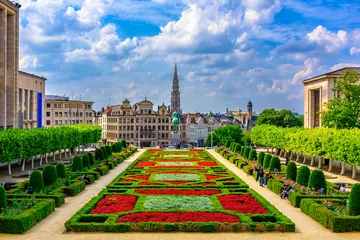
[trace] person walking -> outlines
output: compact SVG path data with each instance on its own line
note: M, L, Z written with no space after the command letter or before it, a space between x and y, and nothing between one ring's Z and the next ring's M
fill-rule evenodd
M286 156L285 165L287 166L289 162L289 158L287 157Z
M263 187L264 185L263 186L264 182L264 171L262 167L260 169L259 167L258 174L260 182L260 186Z

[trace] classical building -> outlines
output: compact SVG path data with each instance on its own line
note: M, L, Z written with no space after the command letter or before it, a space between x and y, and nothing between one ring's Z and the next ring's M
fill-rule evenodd
M106 142L111 143L120 141L124 139L130 144L143 147L153 147L162 144L171 144L171 115L164 103L155 110L153 108L153 103L146 99L132 105L129 100L125 99L122 104L111 106L104 108L94 116L94 124L102 126L102 137Z
M13 127L18 127L17 104L17 79L19 63L19 11L20 5L7 0L0 0L0 129L12 128Z
M347 67L330 72L311 78L301 81L304 85L304 128L317 128L322 127L321 114L318 112L325 111L324 104L331 100L339 95L331 89L335 87L335 82L334 80L344 73L345 70L351 70L360 73L360 67Z
M181 114L182 112L181 106L180 103L180 97L179 82L177 70L177 64L175 63L174 77L172 83L171 101L171 108L170 110L172 114L175 110Z
M229 111L227 107L226 112L223 117L219 119L223 124L224 125L235 124L239 124L244 131L247 131L251 129L255 124L258 116L257 116L256 112L253 111L253 105L250 99L247 105L247 111L243 111L239 108L238 110L233 111Z
M92 106L93 102L89 101L84 101L72 100L68 97L64 97L55 95L46 95L45 103L44 116L44 127L55 127L63 125L81 124L82 123L88 124L92 124L93 118L93 113Z
M19 122L18 123L19 128L40 128L44 125L43 120L43 110L45 106L45 98L44 100L45 92L45 84L46 78L20 71L19 70L18 77L18 81L17 85L18 89L17 91L18 101L17 100L18 118Z

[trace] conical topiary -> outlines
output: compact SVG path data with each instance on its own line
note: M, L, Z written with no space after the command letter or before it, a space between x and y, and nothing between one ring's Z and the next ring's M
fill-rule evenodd
M277 172L278 171L282 170L281 169L280 159L277 157L273 157L270 162L269 169L272 173L273 170L274 172L276 168Z
M88 154L84 154L82 157L83 167L88 169L89 171L90 167L90 162Z
M3 185L0 184L0 214L3 208L4 210L7 206L7 200L5 188L4 189Z
M56 168L58 177L61 178L65 179L66 177L66 171L65 166L64 164L59 162L59 163L56 164Z
M89 152L90 153L87 153L89 157L90 165L91 167L94 163L94 158L93 154Z
M264 169L268 169L270 164L271 158L272 160L272 155L268 154L266 154L264 160L264 164L263 165Z
M111 146L108 145L106 146L105 147L107 154L107 156L110 156L112 154L112 150Z
M49 186L56 182L57 178L57 171L55 166L53 165L46 165L44 168L42 173L44 182L44 186Z
M108 155L107 156L107 151L105 146L102 146L100 149L103 151L104 159L107 159Z
M225 143L225 147L228 148L230 147L231 141L229 140L228 139Z
M296 181L297 173L297 167L295 162L289 162L287 166L286 177L287 181L288 180Z
M296 182L302 186L308 186L309 179L310 175L310 171L309 167L305 166L301 166L298 170L297 173Z
M238 153L240 153L241 149L241 145L240 144L236 144L235 148L235 152Z
M360 214L360 183L355 183L351 190L349 201L349 215L352 216L359 216Z
M126 148L127 146L126 140L122 140L121 142L122 148Z
M119 143L116 143L118 147L118 152L121 152L123 147L122 146L121 142L117 142Z
M258 156L258 164L261 166L263 166L264 162L265 153L264 152L260 152Z
M252 161L257 159L257 153L255 149L252 149L249 154L248 157L249 160Z
M105 158L104 159L104 154L102 149L97 149L95 152L95 160L104 160Z
M244 158L248 158L249 154L251 150L249 147L246 147L244 151L243 156Z
M83 169L83 162L80 156L76 156L73 158L72 165L72 171L82 171Z
M112 144L111 146L112 150L113 153L117 153L118 152L117 147L117 145L116 144Z
M29 183L29 187L32 187L34 192L39 192L43 191L44 187L44 183L42 173L40 171L36 170L34 170L31 175L30 178Z
M325 177L323 171L319 170L313 170L310 175L308 186L310 189L314 188L316 192L317 191L323 188L325 191L326 194L326 182Z

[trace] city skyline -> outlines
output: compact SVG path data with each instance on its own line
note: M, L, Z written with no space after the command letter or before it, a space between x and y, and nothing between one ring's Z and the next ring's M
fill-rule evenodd
M120 103L127 97L136 102L148 97L155 105L170 105L171 86L173 75L173 66L177 61L183 112L224 112L227 106L233 110L240 108L244 110L249 99L254 103L254 111L259 112L266 108L289 109L303 114L303 93L302 80L345 66L356 66L360 51L360 29L356 28L358 24L357 16L360 11L356 0L346 4L330 1L313 2L280 0L266 1L199 1L188 0L178 1L167 0L129 1L90 1L86 0L50 1L39 0L35 2L28 0L20 0L20 70L48 78L46 94L57 94L95 102L94 109L98 110L109 104Z

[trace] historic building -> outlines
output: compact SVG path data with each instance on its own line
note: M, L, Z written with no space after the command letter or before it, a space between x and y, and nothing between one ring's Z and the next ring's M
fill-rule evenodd
M19 64L19 12L20 4L15 4L8 0L0 0L0 129L2 129L18 127L17 100L17 79Z
M59 96L55 95L46 95L44 113L44 127L55 127L63 125L67 125L80 124L82 123L87 124L92 124L93 118L93 112L92 108L93 102L89 101L84 101L72 100L68 97Z
M224 125L235 124L239 124L244 131L247 131L251 129L255 125L258 115L257 117L256 112L253 111L253 105L250 99L247 105L247 111L243 111L239 108L238 110L233 111L229 111L227 107L226 112L223 117L218 118L223 124Z
M177 70L177 64L175 63L174 77L172 83L171 101L171 108L170 110L172 114L175 110L181 114L182 114L182 111L180 103L180 95L179 82Z
M164 103L155 110L153 108L153 103L146 99L132 105L129 100L125 99L120 105L108 106L106 109L104 108L94 116L94 124L102 126L102 136L103 140L109 143L117 142L124 139L131 145L145 147L152 147L164 144L171 144L171 115Z
M319 112L325 111L324 104L333 98L338 97L338 93L331 90L335 87L335 82L334 80L344 73L345 70L351 70L360 73L360 67L346 67L311 78L301 81L304 85L304 128L317 128L322 127L321 115Z
M18 77L17 92L18 100L17 98L18 120L18 128L40 128L44 125L43 118L44 114L43 110L45 106L45 98L44 100L45 92L45 86L46 78L20 71L19 70Z

